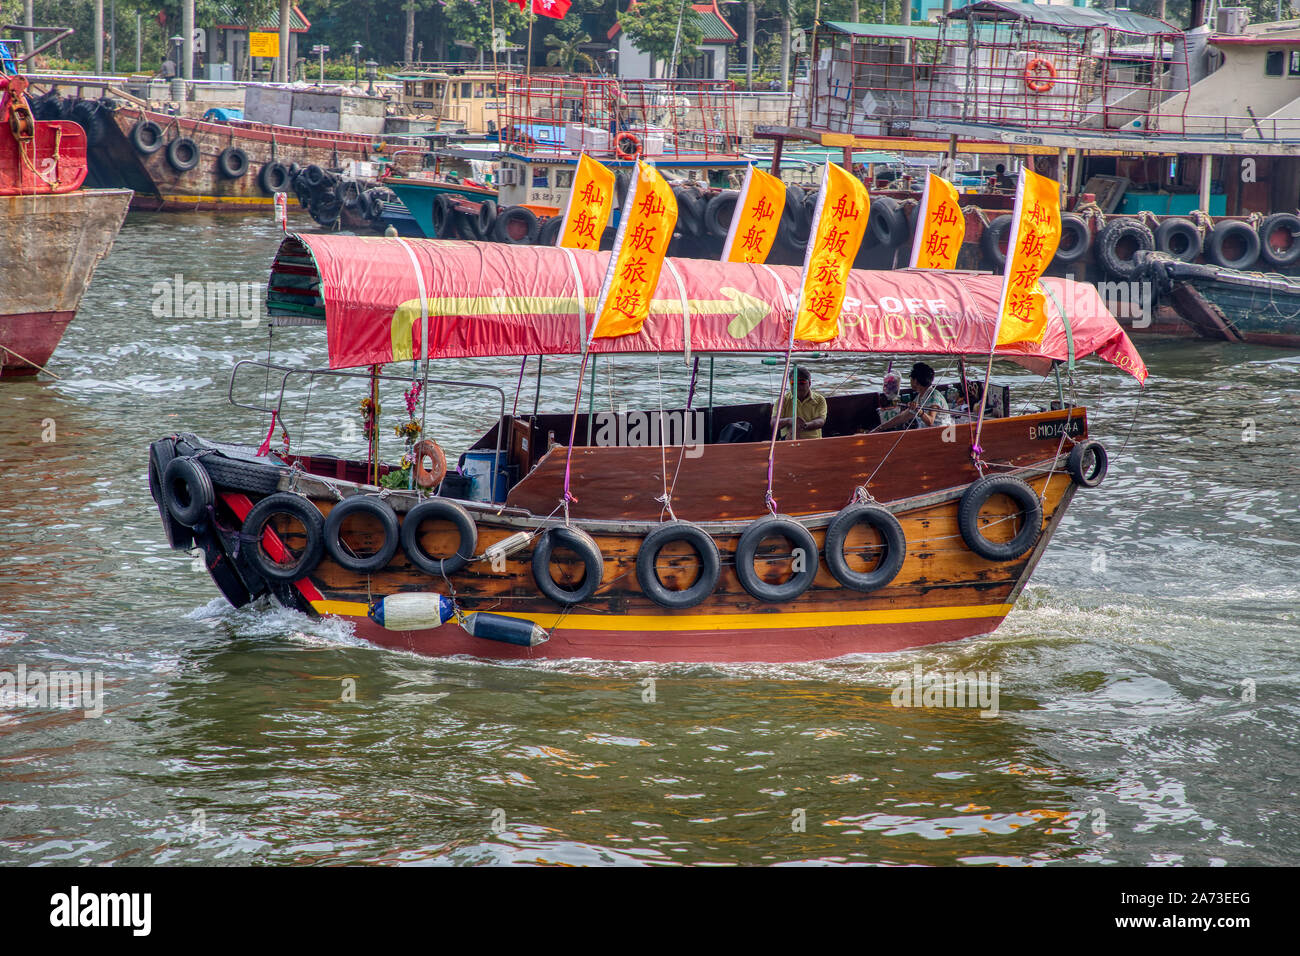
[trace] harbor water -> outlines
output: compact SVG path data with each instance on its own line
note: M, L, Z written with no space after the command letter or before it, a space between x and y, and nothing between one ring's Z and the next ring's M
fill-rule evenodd
M906 652L796 665L648 665L586 661L496 663L424 658L369 647L338 620L315 620L266 604L232 610L192 555L168 550L146 480L148 442L178 430L255 444L267 436L268 416L229 404L229 371L236 360L271 356L285 365L325 364L321 328L267 329L256 307L280 233L268 217L131 215L50 365L59 378L4 383L0 399L0 670L102 672L103 716L0 689L0 864L333 864L341 863L754 864L1269 865L1298 863L1300 766L1295 749L1300 697L1300 354L1193 340L1136 340L1152 372L1147 388L1090 359L1075 377L1094 432L1112 452L1110 476L1098 490L1080 491L1017 608L993 636ZM286 382L286 423L295 448L362 453L358 380L320 383ZM685 397L684 363L623 360L597 367L594 407L653 408ZM428 396L433 434L453 458L497 416L495 401L450 389ZM994 708L901 706L899 689L920 672L983 672ZM771 400L779 370L754 357L717 363L711 388L715 402ZM818 389L879 388L884 361L841 358L809 361ZM518 361L441 363L435 376L498 384L514 402ZM546 360L540 407L556 412L572 401L576 364ZM245 405L275 401L279 379L248 368L234 391ZM1004 369L1016 405L1054 399L1055 383ZM189 283L241 283L220 303L187 308ZM524 371L520 410L534 401L535 361ZM397 421L401 390L384 392L385 417Z

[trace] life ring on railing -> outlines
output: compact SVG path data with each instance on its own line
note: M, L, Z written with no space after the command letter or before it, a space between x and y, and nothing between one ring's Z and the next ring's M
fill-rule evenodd
M424 489L434 488L442 481L448 471L445 454L437 443L431 439L422 439L414 444L412 451L412 467L415 473L415 481L418 486ZM424 467L426 458L431 459L433 466L430 470Z
M635 159L641 154L641 140L634 134L626 130L617 134L614 140L614 148L616 155L623 159ZM628 150L623 149L623 144L628 142L632 143L632 148Z
M1051 89L1058 72L1052 63L1042 58L1034 58L1027 63L1024 74L1024 81L1027 88L1036 93L1045 93ZM1038 80L1034 78L1041 72L1045 72L1050 79L1044 80Z

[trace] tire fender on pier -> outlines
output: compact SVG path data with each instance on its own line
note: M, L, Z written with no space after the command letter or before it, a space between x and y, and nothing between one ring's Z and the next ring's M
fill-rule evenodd
M1142 266L1135 255L1140 251L1154 251L1155 241L1151 230L1135 219L1114 219L1105 225L1097 235L1094 251L1098 261L1106 273L1116 279L1133 280L1139 276ZM1126 257L1121 255L1121 243L1133 245L1133 254Z
M1238 220L1226 220L1220 222L1211 230L1205 249L1205 258L1215 265L1236 270L1246 270L1252 268L1259 259L1262 245L1259 234L1246 222ZM1237 256L1231 255L1229 243L1240 242L1241 250Z

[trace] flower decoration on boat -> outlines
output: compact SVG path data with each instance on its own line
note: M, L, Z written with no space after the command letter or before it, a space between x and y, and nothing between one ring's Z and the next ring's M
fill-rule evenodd
M359 406L363 419L363 432L367 441L375 441L378 437L378 417L382 410L382 406L367 396L360 401Z
M396 427L394 430L396 437L403 438L408 446L413 444L418 438L422 431L421 423L411 420Z

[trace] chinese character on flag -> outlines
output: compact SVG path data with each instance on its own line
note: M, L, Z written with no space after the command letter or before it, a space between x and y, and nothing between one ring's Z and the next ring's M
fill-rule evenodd
M786 187L782 181L751 166L739 191L720 260L726 262L764 263L770 251L777 233L777 226L784 210Z
M557 19L563 19L571 5L571 0L532 0L532 10L536 15ZM523 10L527 10L527 0L509 0Z
M593 251L599 249L600 241L610 217L613 204L615 173L582 152L567 202L562 226L557 236L556 244L560 247Z
M824 172L820 196L814 213L801 282L799 306L793 331L793 339L821 342L833 339L838 333L838 316L846 294L848 276L863 239L870 211L870 201L865 187L859 179L839 166L828 163Z
M1038 281L1054 257L1061 237L1060 184L1026 169L1021 169L1008 248L995 343L999 345L1025 341L1041 344L1046 325L1045 296Z
M597 319L592 331L592 337L614 337L638 333L648 316L668 246L673 234L678 214L676 199L667 183L652 165L638 161L638 172L628 190L605 278L597 300L596 313Z
M918 209L918 218L909 268L936 269L954 269L965 232L965 219L958 202L958 192L951 182L930 173Z

